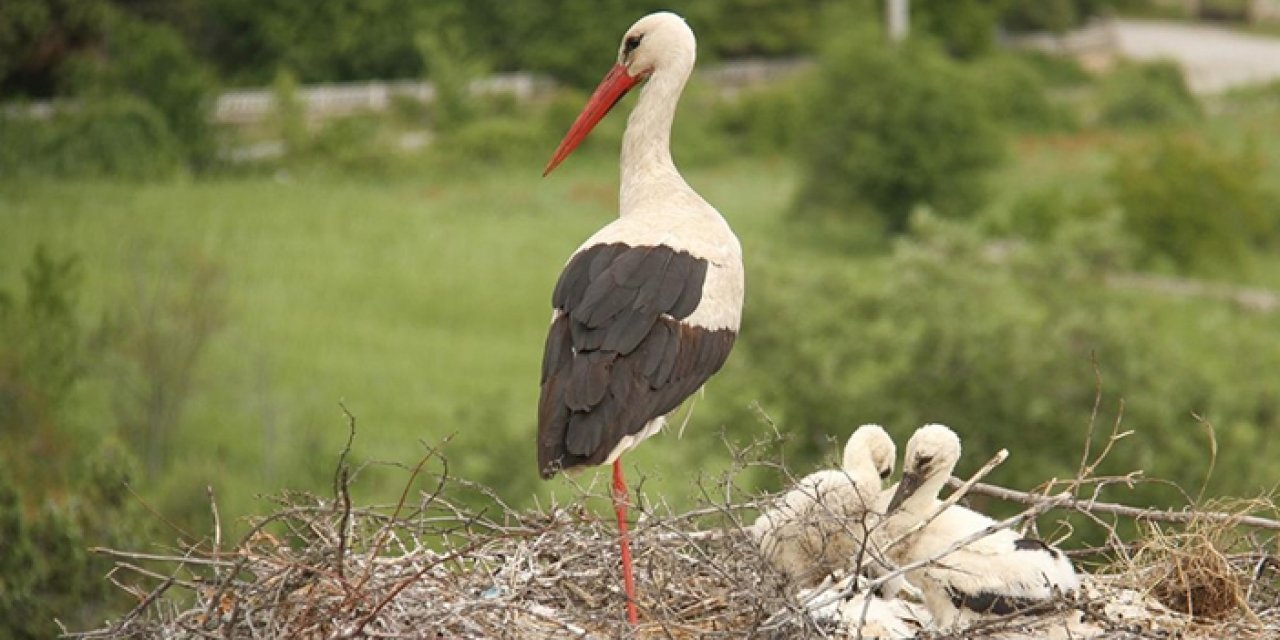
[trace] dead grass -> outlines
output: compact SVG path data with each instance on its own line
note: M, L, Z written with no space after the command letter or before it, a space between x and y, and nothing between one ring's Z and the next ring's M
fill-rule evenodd
M1145 530L1132 556L1121 561L1113 570L1118 573L1132 576L1149 585L1151 594L1169 608L1201 619L1225 621L1241 618L1250 623L1262 623L1258 613L1275 607L1280 586L1276 570L1280 565L1267 547L1274 547L1274 539L1260 540L1254 531L1240 526L1239 517L1227 520L1196 517L1184 526L1173 526L1152 522L1145 524ZM1277 515L1277 507L1269 497L1252 500L1234 500L1214 502L1206 505L1206 510L1244 516L1250 514Z

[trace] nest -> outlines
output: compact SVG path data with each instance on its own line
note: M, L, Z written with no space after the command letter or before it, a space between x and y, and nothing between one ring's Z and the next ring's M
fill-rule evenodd
M1124 560L1122 570L1148 584L1151 595L1170 609L1202 619L1221 621L1240 616L1259 622L1258 610L1267 611L1280 599L1280 582L1265 579L1280 568L1280 563L1250 531L1239 526L1239 518L1209 519L1193 511L1190 521L1177 528L1153 522L1148 523L1133 555ZM1265 510L1276 511L1268 499L1248 501L1230 501L1209 505L1213 513L1242 514Z
M394 505L353 508L344 478L333 498L301 493L279 495L275 512L252 522L252 530L231 548L221 548L219 531L205 541L165 555L94 549L119 559L112 580L140 599L134 610L102 629L68 635L81 638L588 638L734 638L758 634L769 617L789 605L783 578L770 571L733 513L753 505L713 506L681 514L645 507L631 529L640 626L626 624L616 522L590 508L607 503L607 494L579 486L579 497L567 506L527 511L512 510L487 488L447 475L447 464L433 452L442 466L433 489ZM805 634L804 621L778 626L773 632L787 638Z
M824 620L766 560L744 526L772 496L757 499L739 490L734 481L745 467L736 451L734 468L701 490L704 503L684 512L642 503L631 529L640 625L626 624L616 525L608 509L609 491L583 486L568 504L524 511L509 508L492 490L449 475L446 460L434 449L411 472L397 504L353 507L349 487L353 474L340 458L332 496L294 493L279 496L273 513L253 520L248 534L225 546L213 501L214 529L209 538L160 554L95 548L118 562L109 579L138 598L134 609L100 629L65 634L70 637L112 640L127 638L788 638L856 636ZM1101 638L1280 638L1280 565L1267 530L1280 530L1280 522L1248 515L1273 506L1267 501L1172 513L1074 499L1069 493L1022 493L976 482L974 478L962 490L1031 505L1025 515L1063 508L1090 515L1121 514L1149 523L1147 536L1133 543L1117 542L1101 552L1122 559L1098 574L1086 575L1082 592L1012 618L988 620L963 632L963 638L1043 638L1068 628L1064 619L1086 622ZM426 478L428 489L413 489Z

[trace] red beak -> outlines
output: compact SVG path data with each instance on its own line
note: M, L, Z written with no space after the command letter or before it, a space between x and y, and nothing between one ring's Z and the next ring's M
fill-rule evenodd
M639 82L640 77L632 77L623 65L615 64L598 85L585 106L559 145L543 172L544 177L560 164L575 149L597 124L627 92Z

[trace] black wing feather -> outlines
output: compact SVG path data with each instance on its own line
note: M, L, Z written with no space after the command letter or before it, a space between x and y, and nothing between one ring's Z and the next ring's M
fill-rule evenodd
M1041 601L1035 598L1018 596L982 591L975 593L968 593L949 586L946 590L954 607L967 609L982 614L1009 615L1036 605Z
M639 432L647 422L674 409L723 365L736 336L731 330L709 330L682 323L700 304L708 267L707 261L666 246L632 247L618 242L585 248L570 260L554 290L552 300L558 311L549 333L544 356L539 411L538 455L540 472L545 478L564 468L602 463L623 436Z

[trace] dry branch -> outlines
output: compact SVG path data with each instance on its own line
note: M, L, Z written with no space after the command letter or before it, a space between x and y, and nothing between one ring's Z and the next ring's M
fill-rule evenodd
M1061 495L1047 497L1041 494L1024 492L984 483L976 483L969 488L972 493L1026 505L1038 505L1047 504L1046 509L1066 509L1081 512L1110 514L1140 520L1184 524L1199 520L1235 523L1244 526L1269 530L1280 531L1280 521L1262 517L1235 513L1200 511L1178 511L1136 507L1093 500L1083 501L1069 497L1062 499ZM959 487L963 482L954 477L948 480L948 486Z

